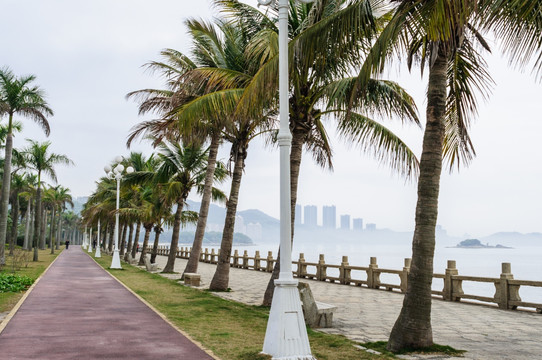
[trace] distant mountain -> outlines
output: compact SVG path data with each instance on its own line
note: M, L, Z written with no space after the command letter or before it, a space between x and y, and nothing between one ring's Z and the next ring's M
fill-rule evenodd
M479 239L481 239L484 242L498 243L502 243L507 245L511 245L519 243L542 243L542 233L537 232L524 234L517 232L499 232Z
M270 216L259 210L255 209L250 209L238 212L238 215L244 218L245 224L252 223L260 223L263 228L270 227L279 227L281 222L277 219Z

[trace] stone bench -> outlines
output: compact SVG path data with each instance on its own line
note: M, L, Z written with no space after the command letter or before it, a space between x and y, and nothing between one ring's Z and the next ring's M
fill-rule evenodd
M184 284L190 286L200 286L201 284L201 275L196 273L185 273L184 276Z
M133 258L131 255L132 254L127 253L125 256L125 261L132 265L134 265L138 263L138 260Z
M146 255L144 256L144 260L145 266L147 271L151 272L153 271L157 271L158 269L158 265L154 263L154 264L150 262L150 261Z
M311 327L315 327L328 328L332 327L333 313L337 308L336 306L321 302L315 301L308 283L303 282L299 282L298 287L299 292L306 324Z

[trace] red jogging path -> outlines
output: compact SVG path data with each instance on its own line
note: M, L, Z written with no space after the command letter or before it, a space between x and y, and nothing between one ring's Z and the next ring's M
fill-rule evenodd
M0 334L0 359L15 359L154 359L208 360L213 358L179 332L113 278L77 246L71 246L68 250L64 250L35 286L21 306Z

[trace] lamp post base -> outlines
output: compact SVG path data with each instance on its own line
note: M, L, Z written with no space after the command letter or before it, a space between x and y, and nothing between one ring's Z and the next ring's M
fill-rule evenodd
M95 258L101 258L101 255L100 246L98 246L96 247Z
M122 269L120 259L119 250L115 249L113 253L112 262L110 268L111 269Z
M89 244L88 248L88 252L91 253L92 253L92 246Z
M281 280L280 278L275 281L275 287L263 348L263 353L271 355L273 360L317 360L312 356L309 343L297 285L298 281L293 279Z

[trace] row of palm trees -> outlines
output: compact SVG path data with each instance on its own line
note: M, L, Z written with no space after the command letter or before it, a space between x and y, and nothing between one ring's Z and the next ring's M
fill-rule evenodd
M54 114L45 99L44 92L39 86L33 85L35 75L17 77L8 67L0 69L0 118L7 117L9 123L2 127L0 143L5 147L5 155L3 159L2 185L0 199L0 265L5 264L5 244L9 243L9 256L13 254L19 231L24 232L23 248L27 250L34 249L33 260L38 262L38 249L45 249L47 228L49 226L49 245L52 254L59 247L62 236L68 238L68 232L73 236L76 230L77 216L72 212L66 212L68 205L74 206L68 189L60 185L48 187L42 179L46 175L57 183L55 165L71 165L72 161L66 156L50 152L50 142L39 142L27 138L27 146L23 149L13 149L13 135L15 131L21 131L22 126L14 117L30 118L42 126L46 135L51 133L47 117ZM9 219L11 227L8 232ZM11 211L8 210L11 203Z
M312 5L290 1L289 21L290 129L293 137L290 157L293 230L300 167L303 151L309 152L318 164L332 169L332 147L326 131L329 126L335 126L345 141L353 143L403 175L418 181L418 199L413 244L412 265L402 311L390 335L389 349L395 351L406 347L417 348L432 345L431 314L431 287L440 177L443 166L453 167L468 163L476 154L468 133L469 125L475 117L480 96L489 97L492 81L483 57L490 49L484 36L491 35L516 65L523 66L532 62L539 76L542 68L542 3L536 0L316 0ZM151 141L159 150L157 158L167 157L165 149L175 147L180 154L208 143L207 165L196 172L206 179L202 184L202 201L192 253L186 271L196 272L214 176L217 172L216 157L218 147L226 142L231 145L228 169L232 177L219 261L210 288L216 290L227 290L235 212L250 141L257 136L264 136L269 143L276 143L276 129L278 74L278 36L276 7L264 12L235 0L213 0L221 15L213 23L191 18L185 22L192 41L192 51L189 56L171 48L161 52L162 60L149 63L147 67L165 79L165 89L145 89L132 92L127 97L139 101L139 114L152 114L157 118L138 124L129 135L128 144L140 137ZM400 118L405 122L420 124L417 108L411 96L395 82L383 79L381 75L388 65L405 59L410 70L415 64L428 73L427 104L422 153L419 161L406 144L376 119ZM172 270L184 203L190 189L157 174L151 175L139 170L126 183L140 186L138 198L158 196L162 203L167 199L175 206L174 229L166 272ZM141 203L125 213L151 212L151 200ZM278 261L263 302L269 304L272 297L272 282L279 272ZM149 231L158 220L148 222ZM144 223L142 218L133 221Z

